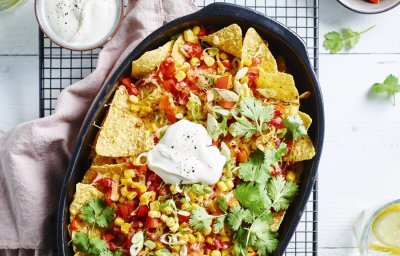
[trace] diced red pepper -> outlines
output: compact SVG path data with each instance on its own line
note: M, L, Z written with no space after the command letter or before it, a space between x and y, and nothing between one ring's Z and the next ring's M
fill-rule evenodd
M184 222L188 223L189 221L190 216L187 216L178 214L178 218L179 224L186 223Z
M107 205L109 206L113 204L114 203L111 199L112 189L110 189L105 193L104 198L105 200Z
M97 186L99 190L104 192L109 190L111 189L113 184L115 181L113 179L109 178L103 178L101 179L96 181L95 183Z
M221 100L220 102L219 100L219 105L224 108L227 109L232 109L235 104L235 102L226 100Z
M232 64L229 60L226 60L222 61L222 63L225 67L227 72L228 71L231 71L232 69Z
M169 98L167 95L160 97L159 105L159 109L164 112L167 118L171 123L175 123L177 121L175 109L170 105Z
M152 229L156 228L158 225L159 219L157 218L153 218L147 217L145 221L145 225L144 223L145 228Z
M184 51L191 57L193 58L194 57L200 58L202 55L203 51L203 47L198 43L193 43L187 42L183 47Z
M74 231L78 231L79 229L78 225L78 221L75 217L70 224L70 229Z
M207 35L206 29L202 27L201 26L200 31L198 35L198 37L202 37Z
M136 216L137 217L145 217L147 216L149 211L149 207L146 205L143 205L139 206L139 207L137 211Z
M137 202L130 200L123 203L118 204L118 208L117 215L121 216L124 220L130 220L132 216L131 215L131 214L135 208Z
M238 163L242 163L247 161L249 157L249 152L244 148L240 148L238 152L236 154L236 160Z
M228 76L224 76L217 78L216 83L216 87L220 89L228 89L229 87L229 83L230 77Z
M122 84L127 90L129 95L133 95L138 96L139 94L139 90L135 84L133 83L132 78L128 77L122 77L120 80L120 81Z
M175 70L176 71L174 59L171 57L169 57L161 63L159 70L163 76L164 81L165 80L173 78L175 74Z

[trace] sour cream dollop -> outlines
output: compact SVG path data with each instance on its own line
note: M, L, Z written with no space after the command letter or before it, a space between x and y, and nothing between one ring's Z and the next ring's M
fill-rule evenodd
M195 183L214 184L220 179L226 159L220 152L218 148L212 145L212 139L203 126L187 120L180 120L168 128L159 143L148 153L147 158L148 168L158 175L168 184L191 184Z

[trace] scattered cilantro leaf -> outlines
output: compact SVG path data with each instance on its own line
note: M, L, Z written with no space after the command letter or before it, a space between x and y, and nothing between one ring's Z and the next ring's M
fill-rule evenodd
M78 250L89 255L101 255L101 253L109 250L109 248L106 242L102 239L90 238L88 234L83 232L78 232L74 235L73 239L73 243L77 246Z
M276 233L272 233L269 229L269 223L260 219L258 219L254 221L249 230L249 232L253 233L256 237L257 238L251 245L255 247L255 248L259 254L260 255L266 255L266 252L270 253L274 251L276 249L278 242Z
M251 183L246 184L244 183L239 183L233 193L235 197L240 203L244 208L249 209L252 214L257 215L261 214L261 213L270 209L272 203L268 195L266 190L261 187L256 185L252 185Z
M272 148L274 147L269 148L264 151L264 164L268 166L274 166L276 167L278 162L280 162L285 154L287 153L287 147L286 143L282 142L278 147L279 148Z
M226 219L226 215L222 215L218 217L214 222L213 227L216 233L220 232L224 227L225 219Z
M114 256L114 255L110 250L106 250L102 252L101 252L99 256Z
M395 97L396 93L400 93L400 85L397 77L393 75L388 75L384 81L383 83L377 83L373 84L371 88L371 92L375 94L385 93L392 97L393 104L395 105L396 101Z
M214 216L208 214L204 208L202 207L198 207L192 211L189 221L189 225L193 227L195 229L201 231L205 231L211 229L212 219L213 221Z
M350 28L345 28L341 30L341 33L334 31L329 32L324 35L325 39L323 44L325 48L326 49L330 51L330 53L336 53L340 51L344 48L350 49L354 47L359 42L361 35L362 34L368 31L374 27L376 26L373 26L361 32L358 32L354 31Z
M272 202L272 206L275 211L286 210L296 194L297 194L298 190L298 186L297 184L293 182L286 182L282 175L277 176L271 179L267 186L268 195L270 198Z
M264 164L264 154L262 151L258 150L254 152L253 152L250 157L248 161L239 165L239 172L238 177L245 181L260 183L265 183L269 178L269 174L272 170L268 168L268 166Z
M107 207L106 203L103 200L99 199L95 199L87 203L82 207L81 211L83 215L83 220L87 222L87 223L99 225L97 226L101 227L108 227L115 216L112 208Z
M243 220L244 222L245 216L247 219L249 215L250 217L250 212L243 209L239 206L235 205L230 209L230 213L228 215L227 220L229 224L234 231L236 231L241 227Z
M270 121L272 119L274 112L273 106L263 106L262 102L252 97L247 97L242 100L239 105L238 111L241 116L240 118L235 117L236 122L232 124L229 128L229 130L233 136L245 137L249 138L256 132L262 133L262 132L269 127L265 123Z
M284 118L283 122L285 126L290 132L292 136L293 140L297 140L300 136L308 134L307 133L307 131L304 125L302 119L298 116L300 115L296 115L294 116L288 116Z
M225 197L225 196L222 195L220 196L216 199L216 202L220 209L224 212L226 212L228 208L228 203Z

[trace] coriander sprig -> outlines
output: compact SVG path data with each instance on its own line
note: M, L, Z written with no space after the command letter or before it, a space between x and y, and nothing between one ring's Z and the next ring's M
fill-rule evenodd
M374 94L378 94L385 93L391 97L394 106L396 103L396 98L395 100L396 93L400 93L400 85L397 77L393 75L388 75L384 81L383 83L377 83L373 84L370 91Z
M350 28L346 28L342 29L340 33L336 31L332 31L325 34L325 36L324 47L332 53L336 53L340 51L344 48L349 49L353 48L359 41L361 37L361 34L363 34L375 27L375 25L363 31L359 32L354 31Z

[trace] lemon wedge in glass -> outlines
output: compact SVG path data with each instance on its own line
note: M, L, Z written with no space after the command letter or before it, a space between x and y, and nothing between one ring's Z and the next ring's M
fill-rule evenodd
M372 231L376 238L383 244L382 248L385 247L392 250L397 251L396 256L400 249L400 204L395 204L390 206L389 206L382 210L373 221Z

